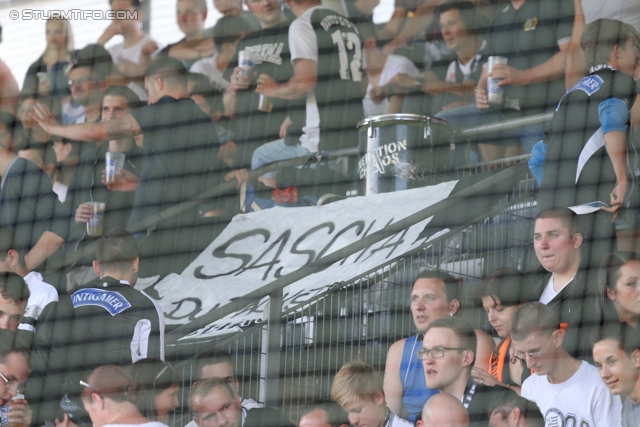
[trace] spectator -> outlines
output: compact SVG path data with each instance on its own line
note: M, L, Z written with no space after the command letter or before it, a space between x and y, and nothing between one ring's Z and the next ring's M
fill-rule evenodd
M241 406L247 410L263 407L263 406L251 398L243 398L239 396L240 387L240 383L235 372L231 357L227 352L219 350L213 350L213 351L200 354L196 359L195 374L195 380L194 384L205 379L214 378L222 378L226 383L230 385L234 393L239 397ZM191 422L185 427L195 427L195 423Z
M427 427L431 426L448 427L469 427L469 415L467 411L460 401L452 395L446 393L442 393L432 396L425 404L421 418L417 420L416 427Z
M216 52L216 46L211 38L204 38L204 26L208 11L207 8L206 0L177 0L176 5L176 17L177 23L180 29L186 36L178 42L168 45L159 52L158 55L166 55L181 60L188 70L198 59L211 56Z
M305 406L301 413L299 418L298 427L349 427L349 422L347 413L335 402L328 400L316 400Z
M369 117L375 115L400 113L402 109L403 96L399 93L389 90L388 84L399 76L416 77L419 73L418 68L407 58L403 56L392 54L387 55L379 49L374 25L370 24L360 24L359 29L363 32L364 44L364 54L366 61L366 66L365 70L368 80L367 92L363 100L364 116Z
M63 18L49 18L46 22L46 46L44 51L38 59L28 68L23 85L22 92L28 94L53 95L59 102L69 95L69 88L67 84L67 79L63 71L64 67L71 60L75 53L75 47L73 34L70 22Z
M82 403L70 398L69 395L65 395L61 400L57 410L55 421L55 427L91 427L91 420Z
M306 119L292 118L293 123L303 124L301 137L292 141L286 137L263 145L256 150L252 158L252 170L271 162L310 154L319 151L333 150L357 146L358 139L355 125L363 118L362 101L362 44L359 32L355 25L329 8L320 5L320 0L286 0L296 18L289 29L289 45L295 74L288 82L279 83L271 77L264 74L258 77L256 92L272 98L289 99L306 99ZM260 179L266 186L275 187L275 171L264 175ZM340 30L341 38L330 38Z
M142 9L140 0L108 0L112 11L127 13L125 19L115 19L98 39L97 44L103 46L116 35L122 35L123 41L108 48L114 63L120 72L126 77L132 79L134 84L140 86L145 75L146 69L150 63L153 55L160 47L151 37L143 32L140 25L142 21Z
M91 207L86 201L103 201L107 207L103 216L103 230L109 230L117 226L125 226L131 213L135 193L112 191L102 183L102 176L105 166L106 151L125 153L124 170L136 176L141 175L142 149L137 146L133 137L128 136L118 139L113 139L96 147L92 146L84 151L69 183L68 200L64 205L70 222L69 239L64 251L68 254L80 252L98 238L87 235L86 224L93 214ZM140 100L131 89L123 86L109 86L105 91L102 101L101 121L106 122L121 118L137 110ZM67 273L67 281L68 291L97 278L93 270L92 263L94 258L93 253L81 257Z
M409 420L413 422L421 412L425 403L429 397L436 393L436 389L428 389L424 379L423 363L417 357L425 331L433 321L457 314L460 308L459 285L455 278L443 271L424 270L417 275L411 294L411 311L418 334L395 342L389 349L385 367L384 388L388 406L396 414L400 414L404 406ZM484 331L476 330L478 349L473 352L477 354L475 366L485 370L489 370L489 359L494 347L494 342Z
M597 301L598 318L602 319L604 324L615 323L626 323L635 328L640 322L640 288L638 284L638 279L640 271L640 256L634 252L615 252L605 256L602 262L599 273Z
M571 25L574 14L572 0L515 1L511 0L498 13L488 35L488 45L484 52L486 56L503 56L509 59L508 65L496 65L490 74L484 67L476 91L476 105L462 107L441 112L435 115L452 123L454 127L472 126L539 113L555 107L563 91L566 54L570 43ZM515 155L521 152L520 147L508 145L512 139L519 139L524 153L531 153L533 145L542 138L545 124L521 127L516 130L487 135L480 141L478 147L483 160L488 161ZM497 84L504 92L504 106L491 108L487 100L487 77L501 81Z
M478 294L489 321L501 340L492 353L489 364L490 368L488 372L476 366L472 369L472 375L476 381L482 380L486 386L499 386L509 388L519 393L523 381L530 375L530 371L525 368L513 355L514 351L510 336L510 327L513 316L520 306L525 303L538 301L531 292L531 287L522 273L516 269L508 268L496 269L486 277L478 290Z
M581 42L591 73L580 81L575 90L568 91L561 99L544 142L548 144L543 180L540 186L539 205L541 209L556 205L571 207L596 202L602 202L610 206L582 215L583 228L594 245L612 252L615 237L613 221L622 213L614 228L625 229L636 227L635 212L628 216L620 208L629 204L624 201L629 189L627 163L627 127L629 123L629 109L635 97L636 87L633 77L640 44L640 40L634 28L619 21L601 19L593 22L585 28ZM626 234L623 230L620 237L624 238ZM574 121L573 117L585 117Z
M225 114L233 118L237 125L236 140L237 144L234 168L249 168L251 164L251 157L255 149L265 142L269 142L280 138L281 129L292 108L304 108L303 100L292 101L271 97L272 108L269 112L259 108L260 95L255 92L258 77L264 74L273 78L280 84L289 81L294 74L289 45L288 31L292 21L282 10L280 3L276 0L263 1L247 0L246 5L260 22L261 30L251 33L239 42L234 56L223 77L232 84L224 93ZM251 75L246 76L238 65L239 52L250 52L254 57L255 65ZM275 51L263 49L262 46L278 46Z
M566 71L565 76L565 89L568 90L580 81L584 77L589 74L589 68L586 63L585 57L580 45L581 38L586 25L598 19L611 19L618 20L631 25L640 33L640 3L634 2L627 2L623 0L616 0L609 2L605 5L595 0L574 0L575 14L570 48L568 54Z
M2 414L3 421L19 423L25 425L30 425L31 421L31 411L25 399L14 399L10 409L7 405L8 401L17 396L20 387L28 378L30 372L27 355L16 344L15 334L7 330L0 330L0 410Z
M25 281L17 274L8 272L0 273L0 329L16 331L21 323L30 293Z
M495 427L545 427L545 421L537 405L531 401L515 395L511 395L496 403L491 410L489 425Z
M106 86L106 82L111 70L110 58L108 54L101 46L95 45L88 45L77 53L76 59L72 61L67 69L68 81L71 92L71 99L74 104L82 107L82 114L72 113L70 109L74 106L63 106L63 112L66 112L68 119L62 122L64 124L81 123L95 123L100 121L102 97Z
M53 141L53 147L56 157L56 163L52 178L53 183L52 190L57 194L61 204L66 200L68 188L73 172L76 168L79 162L83 146L81 142L61 138Z
M134 387L131 377L121 367L110 365L104 365L96 368L86 380L80 382L83 388L81 396L84 406L90 417L94 427L101 427L106 425L121 426L137 425L143 427L163 427L167 425L156 421L151 421L140 414L134 402L135 398Z
M543 304L537 302L523 305L516 313L512 322L511 331L516 357L526 362L527 367L535 373L523 382L521 394L524 398L534 401L544 415L546 424L551 425L563 422L569 416L575 417L576 423L595 427L619 425L622 406L619 399L613 397L598 377L596 368L569 355L563 347L564 332L560 327L559 319L553 310Z
M471 426L479 426L486 425L488 418L488 410L496 401L513 392L504 388L489 387L483 384L483 379L476 383L471 376L471 371L474 364L477 344L477 339L472 326L462 319L451 317L436 320L429 325L424 335L422 347L418 352L418 356L423 363L427 387L452 395L461 402L467 410L469 415L469 422Z
M216 156L219 147L216 127L209 116L203 113L193 100L188 99L185 69L181 62L172 58L158 58L147 70L146 84L149 89L150 104L129 115L109 122L86 124L65 127L52 124L51 118L39 107L36 116L40 123L53 133L67 138L86 141L98 141L115 139L144 133L142 172L139 180L126 173L118 191L136 191L133 209L127 225L132 226L156 213L201 194L209 186L216 185L219 181L218 173L225 166ZM184 269L212 240L217 225L199 221L198 206L175 217L167 218L150 234L142 232L137 236L142 242L143 269L145 276L164 275ZM226 206L218 209L231 211L234 206Z
M33 163L17 156L14 151L20 146L24 147L20 126L17 119L8 113L1 113L0 118L0 170L4 183L0 191L0 225L8 228L16 234L28 252L25 256L27 269L32 270L39 265L59 248L63 244L66 233L66 227L61 222L56 220L56 214L59 210L59 201L52 189L50 180L40 167Z
M7 111L15 115L20 91L18 84L9 68L4 61L0 60L0 111ZM2 40L2 28L0 25L0 43Z
M337 402L347 413L350 424L354 426L381 427L408 427L412 424L397 416L388 409L385 400L382 379L377 371L372 367L358 360L343 365L335 376L330 391L331 399Z
M49 143L50 139L50 135L39 126L39 124L30 117L30 113L33 109L35 104L39 102L53 111L53 116L58 116L58 109L56 104L52 98L32 95L26 95L21 97L18 110L20 120L22 127L18 125L14 126L14 146L18 156L38 165L49 177L55 169L55 155ZM5 116L5 122L12 116Z
M201 74L208 78L211 83L219 90L224 91L229 88L229 79L224 76L232 61L236 53L238 43L250 32L250 27L246 20L237 16L228 16L220 19L212 30L213 38L216 48L216 52L213 56L200 59L193 64L190 69L191 72Z
M172 366L157 359L142 359L135 363L131 368L131 375L136 388L137 398L135 403L140 412L145 418L167 424L169 417L169 413L173 411L179 405L178 396L180 379L175 374Z
M612 394L621 396L623 400L622 413L622 427L634 427L640 425L640 409L638 404L640 400L640 335L637 329L625 324L611 324L602 329L595 337L593 351L595 365L598 370L602 380Z
M590 356L588 337L591 328L598 325L601 320L593 313L596 302L596 278L594 273L589 274L587 259L582 252L583 240L581 230L580 218L568 208L558 207L543 210L537 214L534 229L534 250L542 268L530 275L530 281L533 285L533 294L539 296L539 302L551 307L566 329L564 337L564 347L573 357L589 360Z
M255 16L250 12L246 10L243 10L243 4L242 0L213 0L214 7L225 17L234 16L238 16L244 19L249 25L249 31L256 31L260 29L260 25ZM213 28L205 29L204 36L206 38L214 38Z
M471 103L471 98L482 73L482 63L486 60L484 53L487 42L476 35L476 24L477 10L472 2L450 0L442 3L438 8L440 28L441 34L447 47L455 54L456 59L449 64L443 81L433 70L426 70L419 75L412 75L408 73L401 73L393 77L387 86L376 88L377 92L382 94L395 93L411 93L419 89L418 95L414 95L406 99L403 112L410 113L428 115L434 114L443 109L449 109Z
M274 409L266 408L256 408L245 412L240 405L239 397L233 391L231 387L223 378L209 378L200 381L192 387L189 399L189 405L193 414L193 419L198 427L214 427L222 424L226 427L292 427L292 422L282 414Z
M18 329L35 333L38 325L38 320L43 312L51 310L54 306L50 305L58 301L58 294L55 288L51 285L45 282L41 274L35 271L29 271L26 267L24 257L25 251L15 234L6 227L0 226L0 272L11 273L11 276L18 275L28 287L29 295L26 306L20 312L24 313Z
M74 317L71 326L71 339L68 349L68 365L71 369L70 382L74 387L77 383L77 378L86 378L87 374L100 365L116 364L124 367L132 364L143 358L153 358L164 359L164 314L157 303L144 292L133 289L137 281L139 261L137 243L123 228L116 228L104 234L97 243L94 267L98 279L76 290L71 296L73 305ZM85 402L86 409L91 413Z

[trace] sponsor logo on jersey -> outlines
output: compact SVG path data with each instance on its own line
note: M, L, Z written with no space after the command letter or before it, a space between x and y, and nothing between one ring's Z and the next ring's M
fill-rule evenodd
M272 63L278 65L282 65L282 58L281 54L285 45L281 42L279 43L266 43L258 45L245 47L245 49L251 52L257 64L258 63L267 62Z
M108 311L113 316L118 314L131 307L131 304L118 292L90 288L77 291L71 295L74 308L85 306L96 306L101 307Z
M321 20L320 25L327 32L331 27L336 26L340 26L350 28L358 32L357 27L350 21L346 18L342 16L338 15L330 15L325 17Z
M563 99L572 92L576 90L581 90L585 92L588 96L592 96L595 92L599 90L602 85L603 85L604 81L600 76L596 75L592 75L583 78L574 86L565 93L562 98L559 102L555 110L558 111Z
M8 406L4 405L3 404L0 410L0 426L4 426L8 424L9 420L8 416L9 410Z

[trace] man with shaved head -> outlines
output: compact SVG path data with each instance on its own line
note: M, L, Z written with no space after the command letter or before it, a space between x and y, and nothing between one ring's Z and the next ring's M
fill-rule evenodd
M461 402L452 395L445 393L440 393L428 399L423 408L422 415L422 419L417 420L416 427L427 427L431 426L446 427L469 427L469 414Z

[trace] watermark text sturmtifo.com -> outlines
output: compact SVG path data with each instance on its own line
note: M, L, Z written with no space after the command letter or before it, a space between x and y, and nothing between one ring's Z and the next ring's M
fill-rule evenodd
M56 19L79 20L133 20L137 19L138 10L120 10L116 11L112 10L84 10L80 9L56 10L22 9L24 10L10 10L9 17L13 20L41 20Z

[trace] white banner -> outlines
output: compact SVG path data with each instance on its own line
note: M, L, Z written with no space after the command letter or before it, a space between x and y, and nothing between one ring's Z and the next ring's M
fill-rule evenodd
M185 324L229 302L373 233L395 222L448 197L457 181L452 181L433 186L398 192L352 198L319 207L277 208L235 216L230 224L182 274L169 276L153 287L159 296L159 302L165 312L167 325ZM423 239L416 241L431 217L346 258L285 288L284 293L284 309L311 299L337 282L347 281L426 243ZM190 339L209 337L236 331L240 328L262 320L266 299L241 311L221 319L186 337Z

